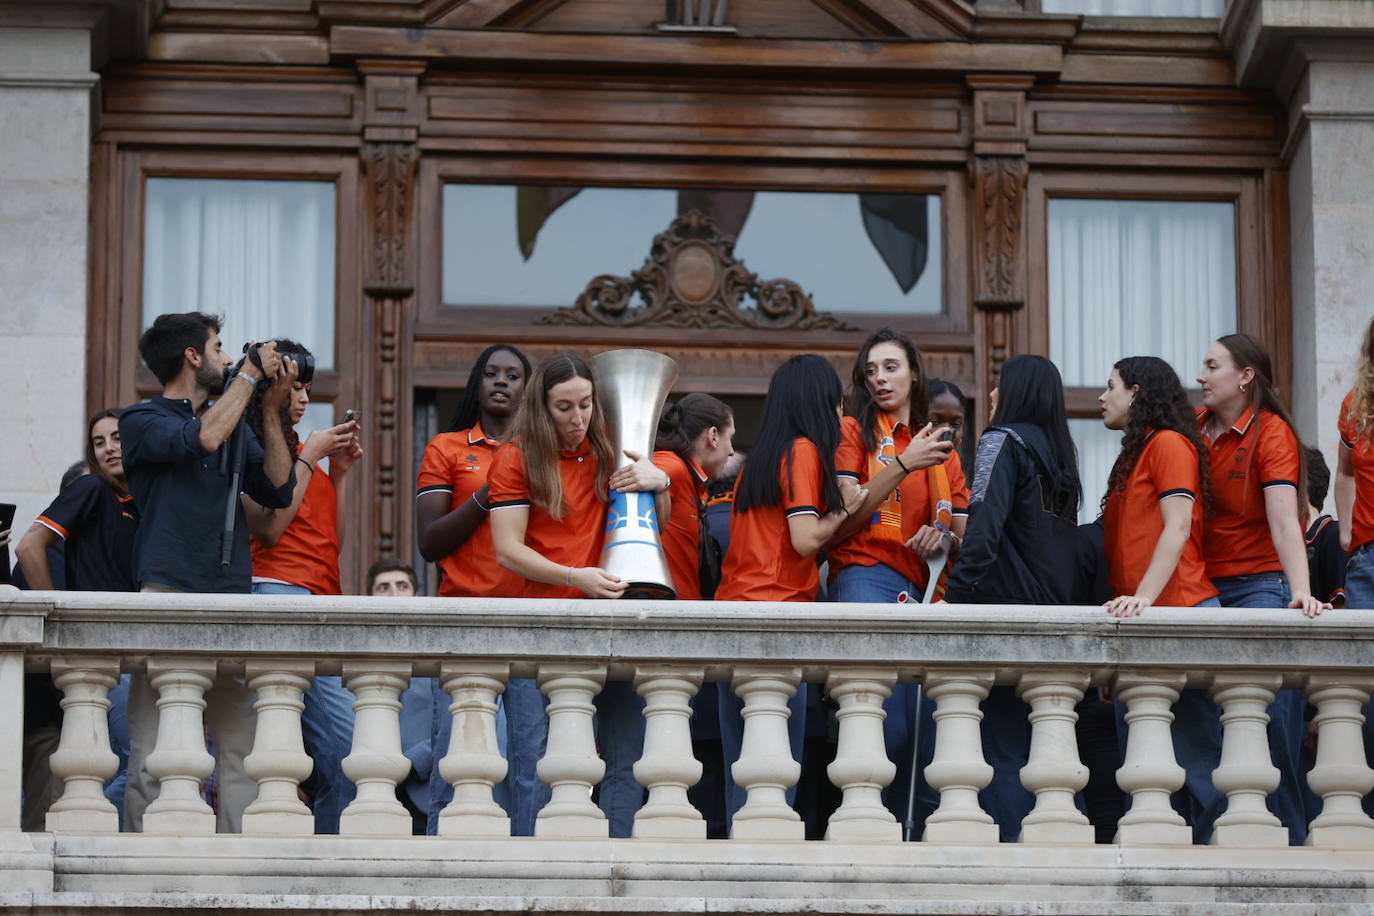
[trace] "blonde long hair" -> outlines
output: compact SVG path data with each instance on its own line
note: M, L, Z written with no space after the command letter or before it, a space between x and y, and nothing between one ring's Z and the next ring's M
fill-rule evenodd
M1374 319L1371 319L1361 349L1361 357L1353 387L1352 412L1355 425L1357 438L1363 440L1374 440Z
M593 383L593 409L587 432L588 441L596 463L596 495L601 502L608 503L607 480L615 465L615 458L589 366L580 356L567 352L560 352L546 358L536 366L527 383L526 391L512 422L510 438L519 442L524 470L532 503L555 519L561 520L566 509L562 480L558 464L561 445L556 427L548 408L547 395L550 388L574 378L584 378Z

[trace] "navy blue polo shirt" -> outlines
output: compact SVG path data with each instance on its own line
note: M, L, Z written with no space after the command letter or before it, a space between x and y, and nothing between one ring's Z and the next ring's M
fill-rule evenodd
M231 439L215 452L205 452L199 441L201 424L188 399L173 400L159 396L125 409L119 423L124 468L129 488L141 517L134 543L134 579L141 584L155 583L192 593L249 593L251 586L251 561L247 523L242 506L235 500L236 520L230 566L221 566L221 536L231 480L227 460L222 471L221 453L228 449ZM275 487L264 473L265 452L251 430L244 426L243 433L248 435L242 492L266 508L288 508L295 484L294 466L284 486Z
M133 577L132 555L138 527L138 516L132 497L122 497L99 475L89 474L79 478L62 491L36 521L55 533L65 542L63 588L79 591L136 591L138 587Z

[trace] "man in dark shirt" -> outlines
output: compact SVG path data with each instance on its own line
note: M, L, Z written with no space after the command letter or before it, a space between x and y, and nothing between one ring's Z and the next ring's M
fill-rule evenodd
M259 347L260 368L247 363L229 380L226 371L233 362L221 346L219 318L196 312L160 315L140 338L140 355L163 387L162 395L125 409L119 423L124 469L142 520L134 544L134 577L144 591L248 593L252 584L247 525L238 498L234 498L236 521L229 565L221 565L221 536L231 485L228 457L235 435L246 437L242 491L268 509L289 507L294 486L293 460L281 424L281 409L298 371L293 361L279 357L272 342ZM256 786L243 770L243 758L251 749L254 725L251 695L239 678L220 673L207 697L206 719L217 752L218 830L239 833L243 811L256 795ZM145 760L155 745L158 717L155 692L142 674L132 681L129 718L132 744L126 791L126 829L141 830L144 810L157 795L156 782L146 770ZM265 381L271 384L264 398L264 443L238 422L257 385Z

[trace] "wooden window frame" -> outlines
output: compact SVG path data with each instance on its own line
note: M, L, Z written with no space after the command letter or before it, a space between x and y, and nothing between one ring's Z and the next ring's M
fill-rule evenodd
M119 277L110 279L117 304L93 327L106 329L107 339L92 342L112 352L113 373L121 404L158 393L161 387L142 363L133 344L141 335L143 310L144 228L147 178L187 178L249 180L329 181L335 185L334 369L318 372L312 387L312 399L325 402L360 401L363 394L358 377L366 356L365 329L362 306L361 233L358 217L360 196L358 158L349 154L321 154L152 150L120 150L118 199L111 223L120 227L118 247ZM230 329L230 340L236 340L240 331L268 331L264 329Z
M1029 353L1050 353L1048 275L1049 256L1048 201L1057 198L1229 202L1235 207L1236 328L1264 340L1272 352L1281 386L1288 377L1291 354L1291 328L1288 321L1286 250L1278 251L1277 239L1286 237L1286 227L1273 224L1284 217L1269 204L1268 179L1264 174L1139 172L1110 173L1077 171L1033 170L1028 181L1027 216L1035 246L1029 261L1029 280L1024 321ZM1068 387L1065 392L1068 415L1074 419L1097 415L1099 387ZM1187 388L1194 366L1174 366ZM1198 364L1211 341L1198 341Z

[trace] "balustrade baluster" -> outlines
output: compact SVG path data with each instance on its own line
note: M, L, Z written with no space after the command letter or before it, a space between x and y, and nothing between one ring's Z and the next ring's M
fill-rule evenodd
M903 830L882 802L881 792L895 777L896 767L887 757L883 733L884 703L891 695L897 677L893 670L859 669L838 669L832 671L827 681L827 692L838 704L839 739L835 759L827 768L828 777L842 792L842 803L830 818L825 836L827 840L854 842L900 842Z
M1213 776L1213 785L1228 798L1226 811L1216 819L1210 844L1223 846L1284 846L1288 844L1288 831L1266 807L1266 798L1280 784L1280 772L1271 762L1267 731L1269 717L1266 711L1283 681L1280 675L1255 672L1229 672L1216 675L1210 687L1210 696L1222 709L1221 723L1223 728L1221 761Z
M1090 681L1088 673L1059 670L1047 670L1023 673L1018 686L1018 695L1030 705L1031 740L1028 761L1020 772L1022 785L1036 796L1034 809L1023 819L1019 841L1026 843L1091 844L1095 843L1095 829L1074 804L1074 794L1087 785L1089 774L1079 757L1075 725L1078 717L1075 709Z
M1125 762L1117 773L1118 786L1132 795L1131 809L1119 820L1116 843L1132 845L1191 844L1192 830L1170 804L1170 795L1183 785L1185 774L1175 757L1170 726L1174 718L1171 709L1186 682L1186 675L1175 672L1123 671L1117 675L1113 694L1129 708L1125 717L1129 727Z
M1321 814L1312 821L1306 841L1308 846L1321 846L1366 848L1374 846L1374 822L1361 807L1361 799L1374 789L1374 773L1366 759L1362 729L1364 721L1362 710L1374 688L1374 677L1362 674L1314 674L1307 678L1307 696L1319 709L1314 721L1318 727L1316 763L1308 775L1309 787L1323 799Z
M537 814L534 835L543 837L608 838L609 824L604 814L590 799L591 789L604 778L605 764L597 755L593 723L595 709L593 699L605 683L605 667L578 665L543 665L538 668L537 685L548 697L549 729L545 755L537 765L538 776L551 787L551 799Z
M63 795L51 807L46 816L46 830L66 833L118 832L120 828L117 809L103 796L103 785L118 769L118 757L110 748L107 713L110 707L108 693L118 682L120 663L114 656L75 659L61 658L52 660L51 671L55 684L62 693L63 719L58 749L50 758L50 770L65 781Z
M199 658L169 657L150 659L147 666L149 682L158 695L158 729L155 747L146 760L146 771L160 782L159 794L146 808L143 819L143 832L148 833L183 834L213 834L216 829L216 815L200 795L201 782L214 770L214 760L206 748L204 727L205 693L213 683L217 667L216 661Z
M258 783L258 796L246 807L242 821L243 834L314 834L314 815L298 796L299 784L311 775L314 764L304 748L301 720L304 691L309 688L315 669L314 661L306 659L249 661L244 668L248 688L255 693L256 726L252 751L244 759L245 772Z
M988 695L994 679L992 671L955 669L930 672L925 679L926 693L935 703L936 742L933 761L925 770L927 782L940 792L940 806L927 820L923 840L931 842L969 843L998 843L999 825L979 806L978 793L992 781L993 769L983 756L980 728L982 713L979 705Z
M743 702L744 726L739 759L731 767L734 781L747 792L746 802L732 818L731 839L760 840L799 840L805 838L805 827L796 811L787 803L786 792L800 777L800 763L792 758L787 723L790 713L787 702L797 691L801 676L801 668L770 666L748 666L735 669L732 680L732 690Z
M694 758L690 732L691 700L703 681L703 669L674 666L644 666L636 669L635 689L645 700L645 729L643 754L633 767L635 779L648 790L648 799L635 815L632 836L636 838L674 839L705 839L706 821L687 799L688 789L700 780L704 766Z
M497 696L504 691L509 675L509 664L480 663L446 663L441 666L440 681L446 694L453 699L448 711L453 719L449 746L439 765L441 775L454 789L453 799L440 813L437 830L439 835L477 837L510 836L512 824L505 812L493 799L493 787L505 778L508 768L507 762L500 754L496 730Z
M399 721L400 695L409 684L411 666L408 662L375 661L371 662L344 662L342 667L344 686L355 694L355 723L351 752L342 762L343 773L358 786L356 797L342 812L339 833L350 835L412 835L412 818L396 796L396 787L410 772L410 762L402 752Z

